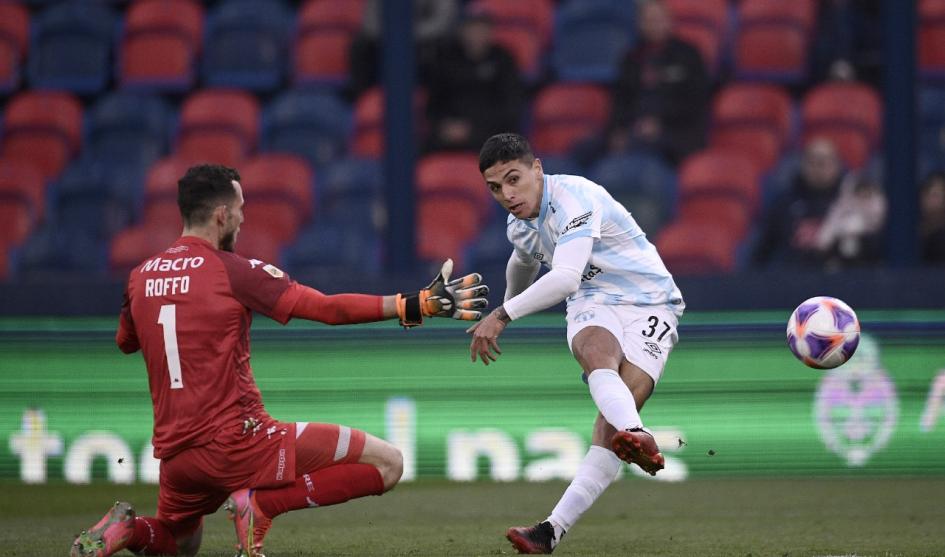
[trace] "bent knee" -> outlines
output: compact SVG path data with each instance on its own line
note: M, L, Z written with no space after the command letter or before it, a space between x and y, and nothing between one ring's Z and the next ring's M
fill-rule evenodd
M401 479L403 472L403 456L401 451L395 447L391 446L382 463L378 468L381 474L384 486L384 492L390 491Z

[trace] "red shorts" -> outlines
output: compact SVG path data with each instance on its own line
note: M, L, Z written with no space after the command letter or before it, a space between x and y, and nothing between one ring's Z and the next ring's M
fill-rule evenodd
M198 527L203 515L216 512L232 492L245 488L275 488L290 485L303 474L334 465L359 462L366 439L364 431L333 424L299 422L287 423L273 420L262 424L250 433L237 435L225 431L209 444L188 449L161 461L157 518L175 524L178 534L190 532Z

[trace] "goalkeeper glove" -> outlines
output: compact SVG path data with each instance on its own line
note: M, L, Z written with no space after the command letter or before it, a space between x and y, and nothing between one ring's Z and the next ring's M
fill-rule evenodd
M458 320L480 320L483 310L489 305L485 296L489 291L488 285L482 284L482 277L477 272L449 281L453 265L452 259L447 259L440 272L429 285L417 292L397 295L396 302L401 325L407 328L421 325L424 317L436 316L441 317L451 317Z

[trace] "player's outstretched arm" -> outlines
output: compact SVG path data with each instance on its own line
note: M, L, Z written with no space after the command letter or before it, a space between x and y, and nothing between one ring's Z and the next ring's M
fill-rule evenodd
M457 320L478 321L482 315L482 311L489 305L485 297L489 291L488 286L482 283L482 277L477 273L472 273L450 281L453 265L452 259L447 259L436 277L424 288L417 292L398 294L393 298L396 314L403 326L407 328L421 325L424 317L450 317Z

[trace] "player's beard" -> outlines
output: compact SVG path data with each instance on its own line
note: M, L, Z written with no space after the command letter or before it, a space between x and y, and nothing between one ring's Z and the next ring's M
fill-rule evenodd
M237 229L234 229L229 232L223 235L220 240L220 248L222 251L235 252L235 246Z

